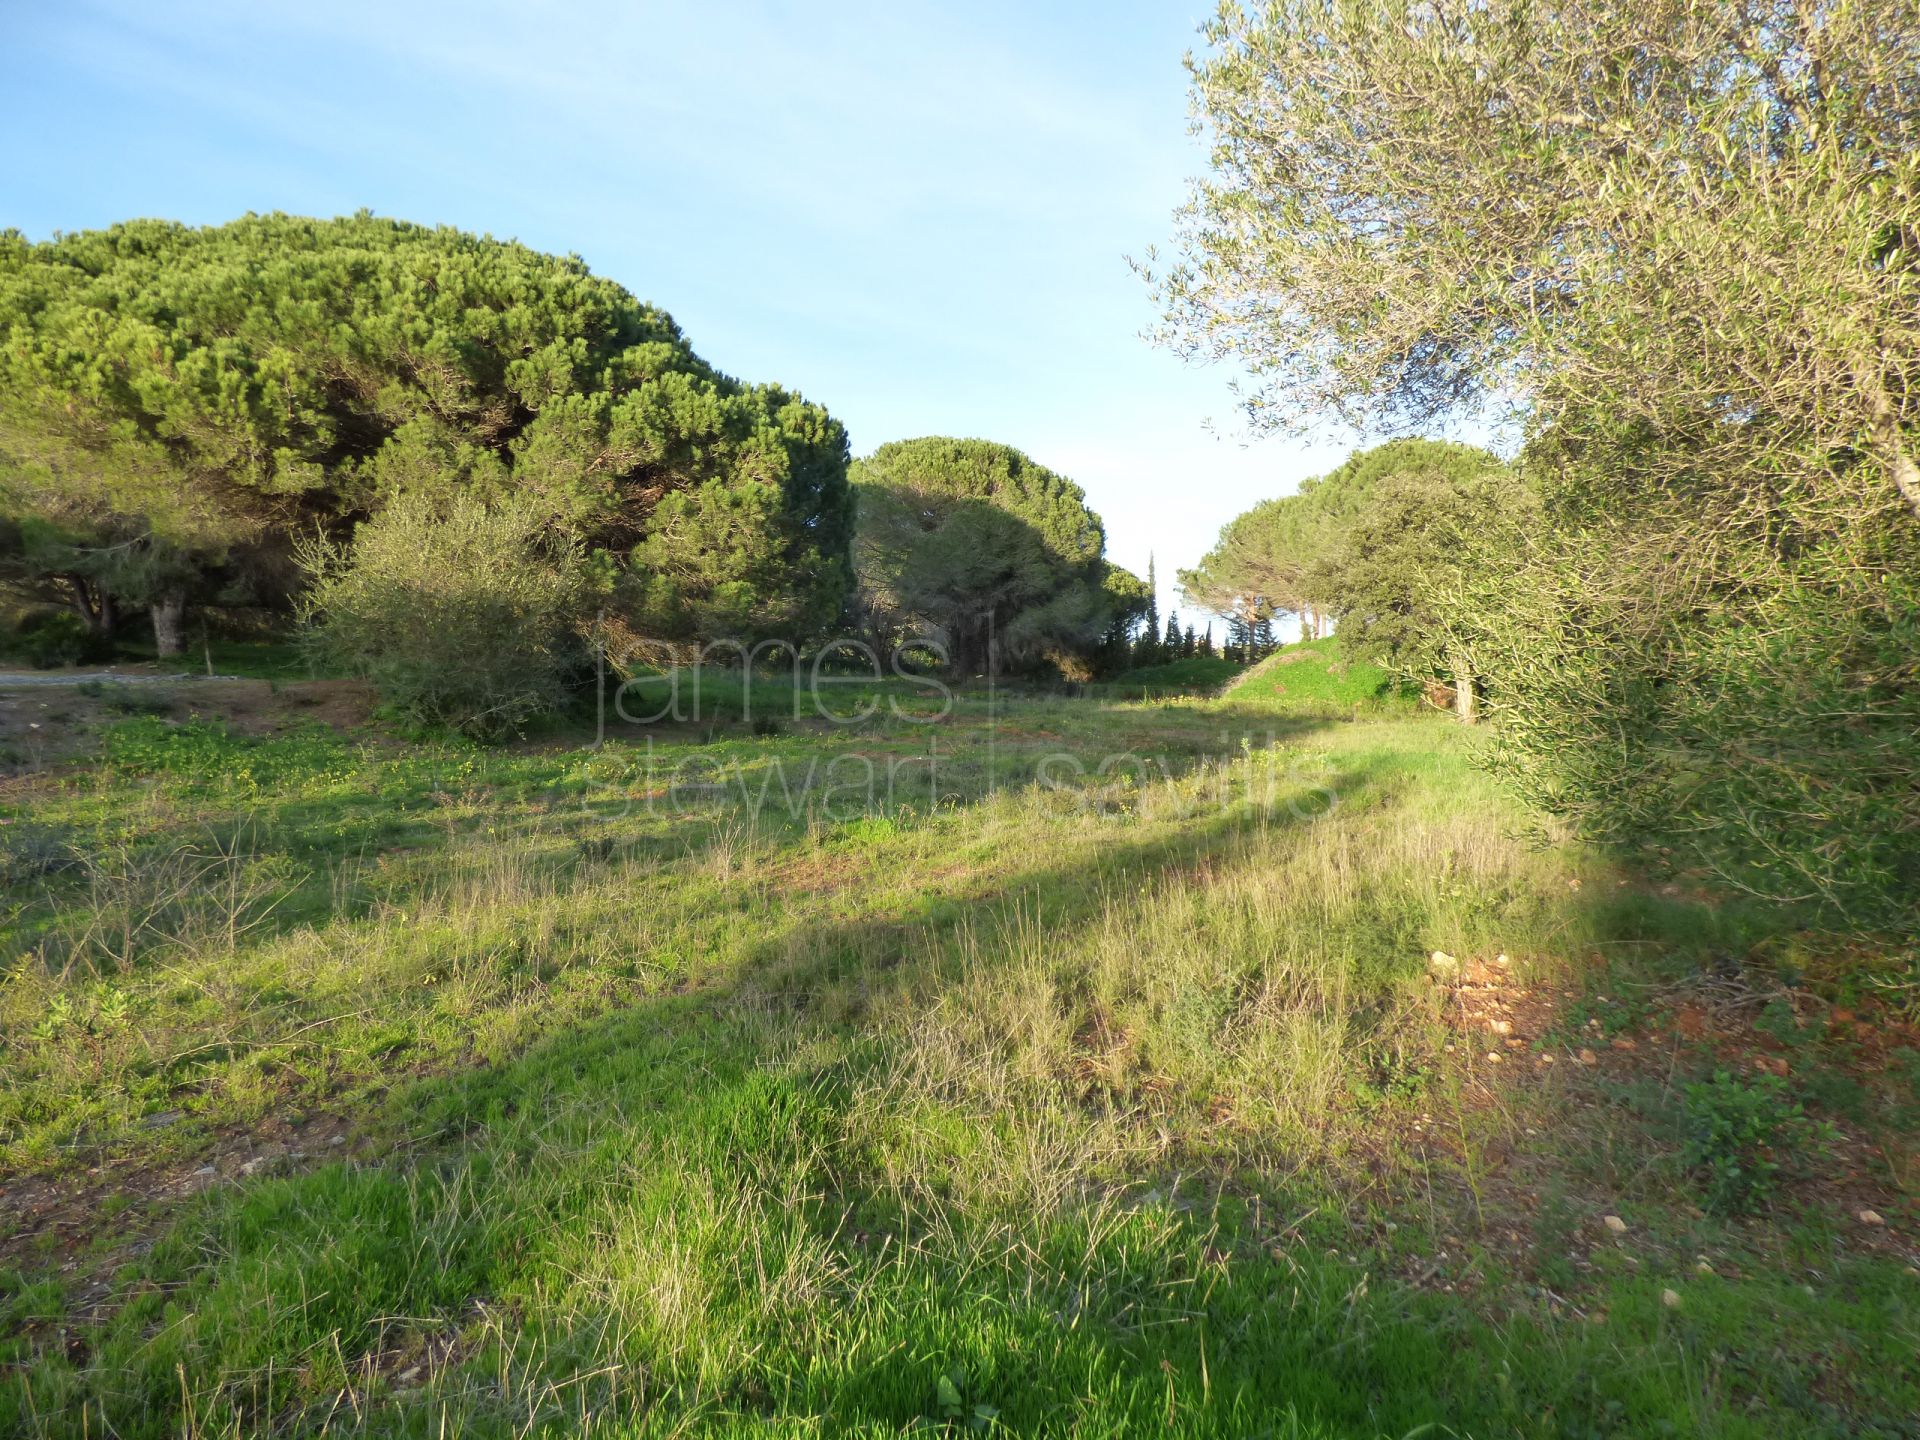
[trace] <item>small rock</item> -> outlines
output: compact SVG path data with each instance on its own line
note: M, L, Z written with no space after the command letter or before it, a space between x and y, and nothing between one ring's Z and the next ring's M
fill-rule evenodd
M1871 1209L1862 1209L1858 1214L1858 1218L1861 1223L1868 1226L1884 1226L1886 1222L1880 1214Z
M1429 967L1435 979L1443 980L1455 978L1459 972L1459 960L1443 951L1436 950L1430 954Z
M1591 1066L1597 1064L1598 1058L1597 1054L1590 1048L1583 1048L1578 1053L1579 1064Z
M1681 1304L1681 1297L1674 1289L1663 1289L1661 1298L1664 1306L1670 1309L1678 1309Z
M1613 1039L1612 1044L1613 1048L1625 1051L1631 1051L1637 1048L1636 1042L1628 1037L1621 1036Z
M409 1383L418 1378L422 1372L422 1367L415 1365L401 1372L396 1379L403 1384Z
M1703 1276L1711 1276L1715 1273L1712 1267L1705 1259L1698 1261L1695 1267L1696 1273Z
M1616 1234L1626 1233L1629 1227L1621 1217L1611 1214L1603 1216L1603 1224L1610 1231Z
M1504 952L1496 955L1495 960L1495 964L1502 967L1507 967L1510 963L1509 957Z
M1511 1034L1513 1028L1510 1021L1503 1019L1497 1019L1489 1021L1489 1028L1495 1035L1506 1036Z
M343 1135L334 1135L328 1139L326 1143L329 1148L343 1146L346 1142L346 1137Z
M1497 1064L1502 1062L1503 1057L1499 1053L1490 1051L1485 1055L1488 1062Z

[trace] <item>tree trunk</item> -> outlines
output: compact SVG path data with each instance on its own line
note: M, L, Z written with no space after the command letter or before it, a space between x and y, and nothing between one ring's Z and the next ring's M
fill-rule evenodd
M1454 690L1454 708L1456 717L1461 723L1470 725L1476 723L1476 702L1474 677L1470 671L1463 668L1455 675Z
M1917 518L1920 518L1920 467L1898 442L1897 429L1890 426L1886 428L1893 438L1886 442L1892 476L1897 489Z
M1877 368L1866 368L1867 386L1872 438L1888 466L1895 487L1916 518L1920 520L1920 467L1908 452L1903 442L1899 416Z
M78 575L68 574L61 577L69 588L69 600L71 608L87 626L90 632L97 634L101 633L101 605L105 598L103 593L98 595L88 580Z
M183 595L172 593L155 599L150 606L157 655L162 658L180 656L184 651L184 624L185 600Z

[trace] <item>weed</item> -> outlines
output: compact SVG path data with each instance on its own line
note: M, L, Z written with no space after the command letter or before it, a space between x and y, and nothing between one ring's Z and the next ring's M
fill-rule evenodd
M1802 1167L1815 1149L1832 1139L1831 1129L1810 1119L1779 1077L1763 1074L1741 1081L1722 1069L1706 1081L1687 1084L1684 1090L1684 1109L1687 1131L1686 1162L1701 1173L1705 1205L1717 1214L1750 1214L1770 1203L1782 1172Z

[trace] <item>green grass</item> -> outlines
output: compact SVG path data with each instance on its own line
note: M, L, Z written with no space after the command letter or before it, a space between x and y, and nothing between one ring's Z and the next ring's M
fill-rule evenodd
M1285 647L1242 674L1227 692L1239 703L1311 712L1369 712L1410 707L1414 701L1384 670L1367 662L1343 659L1337 635Z
M1240 663L1217 656L1194 655L1156 665L1133 668L1098 686L1101 693L1121 693L1139 697L1168 693L1214 691L1229 683L1245 669Z
M164 662L170 668L197 674L204 673L210 660L215 674L284 681L306 680L324 675L324 671L317 669L311 652L296 641L196 640L189 642L186 654Z
M57 1236L0 1281L0 1432L30 1436L893 1434L904 1428L1070 1435L1672 1434L1895 1433L1919 1410L1913 1277L1811 1218L1704 1219L1686 1157L1684 1072L1619 1102L1569 1064L1489 1066L1454 1025L1426 956L1508 957L1528 983L1599 1006L1590 956L1658 984L1769 941L1763 917L1636 889L1512 805L1472 764L1472 737L1434 716L1350 717L1358 667L1316 666L1328 690L1276 700L1254 680L1221 699L1124 703L961 696L945 714L885 706L856 724L784 714L777 734L741 715L499 751L311 729L262 740L136 714L109 727L92 764L11 797L0 832L13 956L0 991L0 1171L22 1180L189 1173L224 1144L306 1116L352 1140L171 1202L133 1185L69 1271ZM1630 1217L1625 1241L1598 1230L1601 1212Z

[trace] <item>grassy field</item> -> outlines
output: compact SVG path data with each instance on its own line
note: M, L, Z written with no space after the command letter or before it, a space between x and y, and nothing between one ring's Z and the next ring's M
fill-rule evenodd
M903 1429L1067 1435L1647 1435L1912 1434L1920 1403L1912 1183L1920 1072L1907 992L1875 985L1883 961L1698 892L1689 876L1617 870L1511 804L1473 765L1474 737L1438 717L1353 699L1354 670L1307 660L1264 670L1221 698L1125 702L839 689L832 718L754 706L486 751L311 720L321 688L259 686L242 719L185 682L171 697L34 699L76 736L63 761L12 776L0 812L9 956L0 995L0 1432L25 1436L895 1434Z
M1194 655L1154 665L1136 667L1094 687L1097 694L1114 698L1150 698L1170 694L1216 691L1234 680L1245 669L1240 663L1217 656Z

